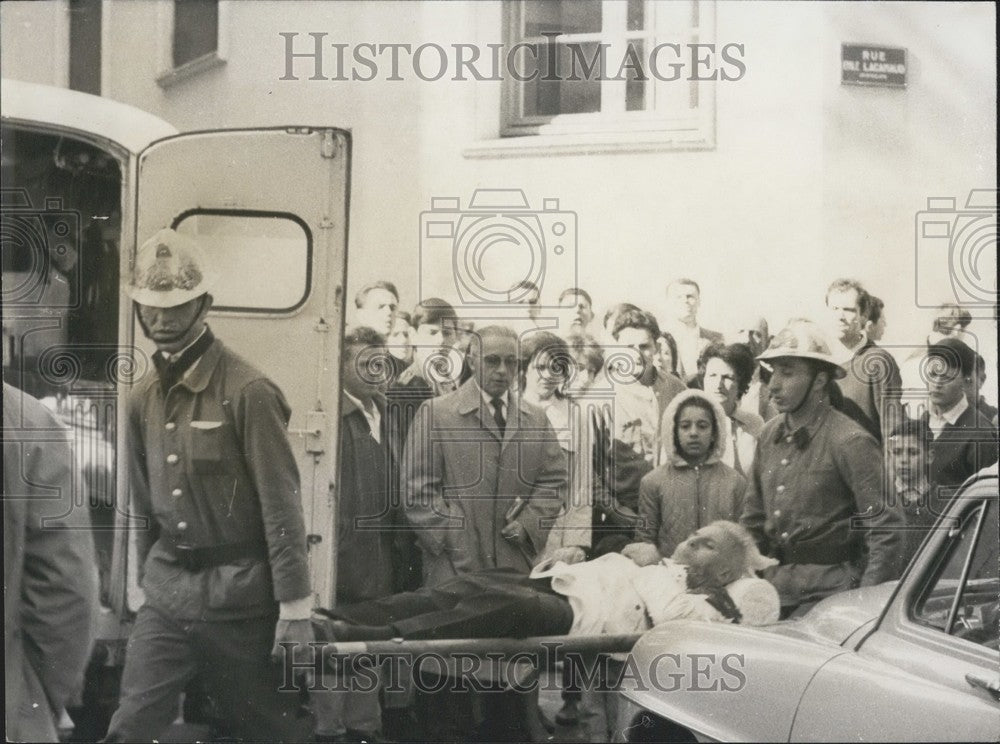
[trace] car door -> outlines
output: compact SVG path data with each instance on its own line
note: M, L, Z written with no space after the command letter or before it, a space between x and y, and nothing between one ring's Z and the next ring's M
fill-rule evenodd
M139 246L158 230L168 226L199 240L220 276L212 291L214 303L208 322L218 338L280 386L292 409L289 432L301 478L301 492L310 546L310 569L317 602L329 605L335 584L333 510L330 486L335 469L339 393L339 349L341 340L346 249L350 138L347 132L329 128L277 128L186 133L156 141L139 157L135 246ZM133 316L131 328L139 365L146 363L154 348L142 335ZM128 604L135 608L142 599L133 585Z
M953 505L951 525L947 522L924 544L922 553L903 582L877 628L854 653L839 655L821 668L802 697L790 738L794 741L828 740L995 741L1000 730L1000 703L996 700L1000 679L997 623L999 583L998 555L997 481L994 476L970 485Z

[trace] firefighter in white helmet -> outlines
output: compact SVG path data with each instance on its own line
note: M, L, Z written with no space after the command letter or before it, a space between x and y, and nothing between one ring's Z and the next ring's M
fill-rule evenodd
M261 373L214 338L206 322L215 277L202 250L192 238L166 228L153 235L139 250L128 292L135 304L139 324L158 349L153 358L156 370L136 385L129 400L127 440L131 480L131 513L147 522L137 528L140 579L147 600L138 612L128 644L120 705L109 727L108 741L148 741L158 738L176 717L179 694L196 674L201 676L222 720L225 735L247 740L298 741L311 736L310 726L298 716L298 695L277 690L282 685L281 642L306 643L313 639L309 618L312 604L306 553L306 540L297 469L286 433L290 410L280 390Z
M741 523L756 537L763 553L779 560L780 565L766 570L763 575L777 587L786 616L836 592L898 578L902 568L898 529L902 526L902 514L883 498L884 483L882 453L873 435L831 404L831 393L836 394L835 381L846 373L834 360L823 334L811 320L796 320L789 323L757 359L771 366L770 396L780 413L764 425L749 477L750 482Z

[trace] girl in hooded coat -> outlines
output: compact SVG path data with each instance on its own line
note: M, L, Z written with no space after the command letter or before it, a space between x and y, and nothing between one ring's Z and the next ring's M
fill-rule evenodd
M743 475L721 461L726 448L728 420L720 404L700 390L690 389L679 394L672 400L665 413L662 440L667 456L664 464L643 477L639 491L639 525L636 530L636 542L625 547L622 553L640 565L649 565L669 556L688 535L716 520L738 521L742 513L747 482Z

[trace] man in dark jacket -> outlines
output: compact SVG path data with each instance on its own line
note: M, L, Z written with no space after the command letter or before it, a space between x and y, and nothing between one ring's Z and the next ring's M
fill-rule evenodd
M372 328L358 327L349 332L344 338L341 371L342 382L340 452L336 485L337 606L378 599L417 585L420 578L419 563L414 568L398 550L414 543L400 541L398 536L407 531L399 506L398 489L398 446L388 424L385 399L379 391L380 371L387 360L384 338ZM353 740L379 739L381 727L380 691L376 688L368 692L331 690L312 694L317 721L317 739L321 741L346 736ZM406 574L414 570L414 581Z
M161 230L140 248L129 290L143 331L158 347L153 359L158 374L146 376L134 389L128 404L128 437L132 514L146 524L136 528L141 582L147 600L138 612L129 641L123 677L121 703L110 724L108 741L148 741L158 737L176 716L179 694L196 674L202 675L228 735L256 740L299 741L310 735L298 718L298 694L277 690L283 683L280 652L313 640L309 618L313 601L308 572L305 531L297 467L286 435L290 410L280 390L262 374L217 341L204 321L213 301L208 292L213 277L196 242L172 230Z
M959 338L947 337L929 346L927 354L926 373L928 396L928 410L921 419L926 422L933 435L931 446L932 460L930 473L932 485L937 489L936 498L947 498L968 476L998 461L997 430L967 398L966 391L976 373L976 353Z
M866 428L876 433L880 442L885 440L893 426L902 419L901 398L902 383L899 367L892 355L880 347L865 332L872 306L872 297L857 281L846 279L839 279L831 284L826 294L826 303L832 315L838 350L833 352L834 360L846 369L846 375L837 383L845 398L857 405L872 424Z
M87 509L74 505L73 454L68 444L68 433L38 401L4 382L3 387L3 426L4 478L3 501L4 561L5 707L6 741L57 741L56 722L68 699L80 689L91 646L92 616L97 598L97 571Z

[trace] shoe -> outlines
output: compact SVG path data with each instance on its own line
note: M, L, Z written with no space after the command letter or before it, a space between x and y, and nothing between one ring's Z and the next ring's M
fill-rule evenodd
M579 708L579 703L575 701L567 701L555 715L555 722L561 726L576 726L580 721L581 716Z

